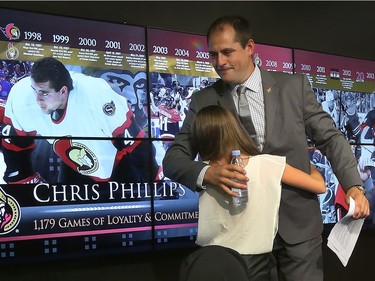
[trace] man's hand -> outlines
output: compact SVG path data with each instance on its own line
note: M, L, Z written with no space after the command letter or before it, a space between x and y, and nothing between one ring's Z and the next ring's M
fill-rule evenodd
M248 177L246 175L246 171L241 167L237 165L231 164L210 163L210 167L206 172L204 178L204 184L210 184L211 186L216 187L222 190L231 196L237 196L237 193L232 191L231 187L239 188L243 189L247 188ZM238 182L232 180L234 179L238 181Z
M349 196L353 198L355 202L355 209L354 213L352 217L356 219L366 218L370 214L369 203L367 199L358 188L354 187L350 187L352 188L349 188L346 194L346 198L345 199L347 204L351 203L350 202L350 200Z

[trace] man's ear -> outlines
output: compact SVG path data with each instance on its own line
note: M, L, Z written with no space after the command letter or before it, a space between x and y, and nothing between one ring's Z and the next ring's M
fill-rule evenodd
M249 39L246 45L246 47L245 47L250 54L251 56L254 52L255 44L253 40L254 39Z
M60 91L62 93L60 94L67 95L69 91L68 90L67 86L63 86Z

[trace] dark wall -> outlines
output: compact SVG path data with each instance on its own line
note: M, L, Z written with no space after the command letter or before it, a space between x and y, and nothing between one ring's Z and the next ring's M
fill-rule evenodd
M375 60L375 41L374 20L375 2L346 2L340 1L326 2L292 1L288 2L216 1L201 2L197 1L155 2L135 1L107 1L103 2L89 1L78 2L74 1L11 2L1 1L0 7L17 9L113 22L155 27L193 33L204 34L208 25L217 17L224 14L239 14L249 19L253 26L255 41L259 43L310 50L364 59ZM134 281L177 281L178 271L181 260L193 249L176 249L160 252L75 259L56 262L33 263L4 266L0 264L0 276L15 281L63 281L89 280ZM365 280L369 281L375 278L372 268L374 263L373 256L375 252L375 229L363 229L347 267L343 267L335 254L325 245L328 233L324 233L325 281Z

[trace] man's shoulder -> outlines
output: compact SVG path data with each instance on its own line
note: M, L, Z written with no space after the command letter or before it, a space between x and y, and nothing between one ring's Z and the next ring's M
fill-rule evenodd
M106 90L110 88L109 84L103 79L101 78L95 77L78 72L71 72L70 74L73 81L73 86L74 88L72 92L76 92L75 91L79 92L81 96L86 95L92 96L102 92L104 88L104 90Z
M294 74L277 71L268 71L264 70L260 73L262 74L262 79L263 85L269 86L272 85L276 85L281 88L283 89L296 86L301 87L305 82L306 81L303 74Z
M262 69L261 68L261 72L262 76L272 76L274 79L279 80L300 79L299 80L304 76L304 74L298 73L291 73L279 71L269 71Z
M84 83L88 84L93 83L99 82L97 83L107 82L103 79L98 77L91 76L80 72L75 72L71 71L70 73L71 79L72 77L73 82L80 83Z
M23 78L14 84L11 89L8 97L8 101L14 101L20 103L29 103L28 99L36 100L35 99L34 92L31 86L31 79L28 75L27 77Z

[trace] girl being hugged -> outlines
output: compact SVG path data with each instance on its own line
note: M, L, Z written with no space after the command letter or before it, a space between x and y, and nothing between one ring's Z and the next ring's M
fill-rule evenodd
M311 163L310 175L285 163L286 157L267 154L260 154L256 146L234 115L226 108L215 105L211 105L200 110L197 114L193 129L195 145L202 160L207 162L211 165L230 165L230 178L235 180L228 180L222 186L207 186L199 195L199 215L197 244L201 246L217 245L226 247L245 255L271 252L278 225L278 216L281 193L281 182L295 188L301 189L314 194L324 193L326 189L324 179ZM237 206L232 204L232 196L237 196L236 192L232 191L231 187L248 189L249 199L248 204ZM231 152L236 149L240 151L245 168L230 163ZM311 200L318 200L317 196Z

